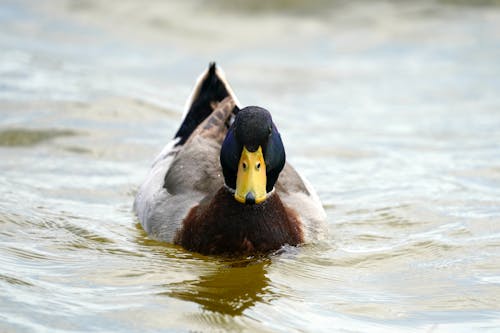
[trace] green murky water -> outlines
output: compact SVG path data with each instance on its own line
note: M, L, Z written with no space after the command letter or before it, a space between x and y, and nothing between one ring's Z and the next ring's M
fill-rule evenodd
M0 1L0 332L51 332L268 331L272 332L391 331L467 332L500 330L500 67L500 9L485 1L475 5L444 1L407 2L281 1L270 2L136 1L107 2L59 1ZM287 249L266 258L227 259L199 256L177 247L148 240L131 211L134 194L155 155L174 134L194 80L212 59L221 64L242 104L258 104L270 109L282 133L288 158L315 185L327 211L330 230L328 243Z
M16 129L7 129L0 132L0 146L28 146L35 145L50 139L65 136L70 136L75 134L72 131L62 130L53 130L55 129L42 130Z

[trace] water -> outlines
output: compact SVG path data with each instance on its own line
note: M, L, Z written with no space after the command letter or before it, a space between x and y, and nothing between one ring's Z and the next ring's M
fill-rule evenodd
M151 2L147 6L139 2L58 1L2 1L0 11L0 331L11 332L298 331L319 332L344 331L422 331L437 332L500 331L500 27L500 8L487 3L468 5L451 2L374 2L278 1L270 3L231 1ZM220 62L242 104L257 104L270 108L281 131L290 161L313 182L327 211L330 230L328 243L288 249L265 258L224 259L202 256L147 239L131 210L133 197L155 155L174 134L195 78L212 59Z

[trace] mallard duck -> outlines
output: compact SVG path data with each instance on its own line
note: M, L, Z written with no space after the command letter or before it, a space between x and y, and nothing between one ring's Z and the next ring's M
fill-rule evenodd
M188 250L205 254L243 254L268 253L279 249L286 244L293 246L318 241L326 235L326 215L313 188L286 160L285 151L281 137L269 111L256 105L242 108L220 69L213 62L199 78L188 102L182 123L174 138L157 156L145 181L139 189L134 202L134 209L145 231L154 239L180 245Z

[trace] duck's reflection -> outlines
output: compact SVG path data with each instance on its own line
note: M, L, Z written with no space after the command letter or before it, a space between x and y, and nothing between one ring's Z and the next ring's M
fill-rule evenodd
M230 315L239 315L258 302L267 301L273 296L269 289L269 280L266 275L267 271L266 269L270 262L270 259L249 260L226 262L222 262L220 266L209 274L200 276L198 280L194 281L187 281L174 285L169 285L170 292L165 293L169 296L198 303L206 310L217 312Z

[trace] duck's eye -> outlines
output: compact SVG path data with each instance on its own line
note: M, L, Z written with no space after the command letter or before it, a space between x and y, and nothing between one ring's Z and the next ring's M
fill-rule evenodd
M257 170L260 170L261 164L260 162L257 162L256 167Z
M242 165L243 170L246 170L247 168L247 163L245 162L243 162Z

